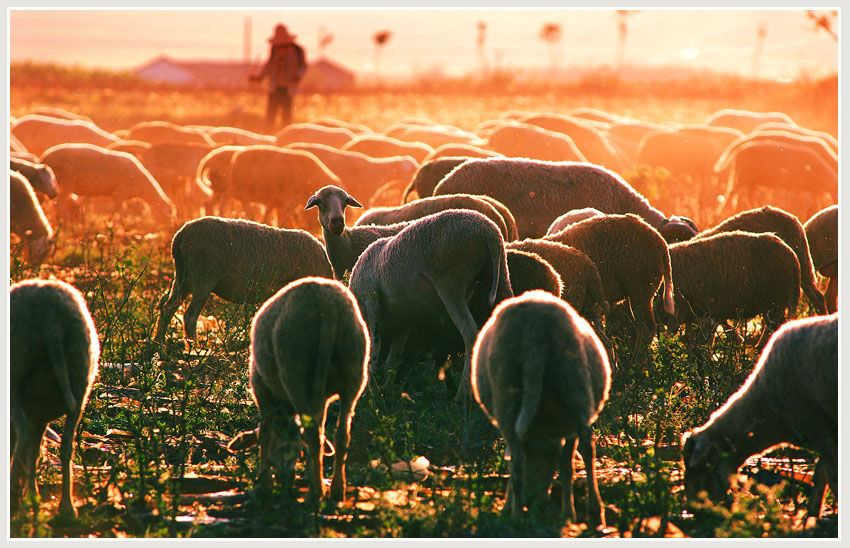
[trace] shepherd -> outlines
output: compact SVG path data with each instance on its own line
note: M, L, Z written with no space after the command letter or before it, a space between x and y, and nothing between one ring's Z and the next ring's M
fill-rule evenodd
M292 118L292 97L297 91L297 87L307 68L305 53L304 47L295 42L296 35L290 34L286 26L282 24L277 24L274 30L274 34L268 40L271 44L269 58L259 74L251 75L250 80L259 81L268 75L268 88L269 92L266 119L266 132L270 134L276 133L275 122L278 110L282 111L282 123L284 127L290 123Z

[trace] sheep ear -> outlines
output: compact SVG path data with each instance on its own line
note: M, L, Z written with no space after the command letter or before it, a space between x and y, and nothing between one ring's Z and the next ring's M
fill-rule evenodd
M348 196L346 200L346 206L360 208L364 207L352 197Z
M711 447L711 443L709 440L703 439L694 440L690 438L686 441L684 454L687 466L692 468L704 465L708 458Z
M317 195L313 194L308 200L306 204L304 210L309 209L318 205L318 200Z

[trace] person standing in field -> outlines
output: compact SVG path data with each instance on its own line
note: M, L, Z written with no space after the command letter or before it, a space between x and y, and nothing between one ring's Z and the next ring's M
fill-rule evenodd
M249 76L251 80L259 81L267 76L269 93L266 120L266 133L274 133L276 129L275 122L278 110L282 111L282 123L284 127L292 121L292 97L297 91L297 87L307 68L304 47L295 42L296 35L290 34L286 26L278 23L275 28L273 36L268 39L271 45L269 58L259 74Z

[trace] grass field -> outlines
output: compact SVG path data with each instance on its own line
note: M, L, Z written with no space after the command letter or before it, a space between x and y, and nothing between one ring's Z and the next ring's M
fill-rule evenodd
M256 426L258 414L247 389L249 326L257 306L234 305L213 297L204 310L197 343L186 352L179 337L182 324L174 321L164 348L151 346L160 297L169 289L173 273L169 242L176 227L152 226L146 218L128 213L120 217L90 216L75 225L59 225L54 258L34 271L12 249L9 281L52 276L74 284L86 297L102 342L101 368L79 431L75 462L79 519L62 519L56 515L60 480L58 446L48 445L40 464L41 506L30 504L12 518L11 536L132 537L549 537L603 536L784 537L837 537L837 514L831 512L813 528L802 529L813 453L784 448L745 468L751 479L726 507L708 503L685 509L679 444L680 434L704 422L746 378L756 357L751 346L760 326L744 325L745 341L719 337L710 360L695 356L677 336L659 335L648 363L635 367L625 340L614 339L619 366L607 404L596 424L599 485L609 528L602 533L567 524L544 513L519 521L500 515L507 475L503 438L476 406L467 425L460 408L450 402L443 384L426 364L410 373L400 394L383 395L368 389L358 405L352 428L348 500L340 504L322 503L315 509L306 502L306 482L296 480L299 501L259 506L250 493L257 466L257 447L231 454L224 447L233 436ZM350 94L296 96L296 122L322 116L365 124L378 131L405 117L422 117L468 129L511 110L561 112L588 106L649 121L700 122L720 107L785 112L802 126L837 134L837 80L788 85L730 80L667 85L657 83L631 87L601 80L555 90L507 83L502 90L481 89L461 81L448 86L453 91L404 89L368 90ZM11 67L10 114L20 116L38 106L54 106L87 115L110 132L145 120L166 120L182 124L231 125L260 131L265 99L260 89L233 92L140 86L124 75L25 65ZM665 189L657 174L650 174L642 190L650 200L680 197L687 189ZM426 457L430 464L428 478L414 478L392 465ZM575 495L580 516L587 491L580 467ZM691 212L702 227L716 222L707 210ZM797 316L809 315L808 303L802 299ZM792 466L804 480L787 479ZM474 442L461 448L464 435Z

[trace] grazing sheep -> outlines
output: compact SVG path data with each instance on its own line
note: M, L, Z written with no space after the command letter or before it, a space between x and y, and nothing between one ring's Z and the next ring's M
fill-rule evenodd
M434 151L424 158L423 164L431 160L442 157L461 156L473 158L482 158L500 156L499 153L472 145L466 144L448 143L434 148Z
M32 109L28 111L28 114L34 114L70 120L82 120L91 123L95 123L90 117L56 107L41 106Z
M739 146L714 167L719 179L727 181L723 206L740 200L742 207L758 206L768 192L773 203L801 217L806 218L822 207L825 200L835 204L838 197L838 172L832 160L825 159L822 153L814 150L809 145L792 145L785 141L767 139L748 142Z
M560 296L563 290L563 285L560 276L548 262L537 254L516 249L506 249L506 256L511 288L514 295L520 295L527 291L538 290L545 291L555 296Z
M777 130L804 136L818 138L824 141L834 153L838 154L838 141L833 135L827 132L813 130L795 125L790 125L786 123L774 122L767 122L755 127L752 131L753 134L764 131L772 131Z
M789 246L794 252L797 257L800 267L800 275L802 290L817 313L821 315L826 313L826 307L824 297L818 290L815 283L815 273L805 232L803 226L795 216L780 209L769 206L764 207L739 213L710 229L700 232L694 238L703 238L726 232L741 231L752 233L773 233Z
M721 126L733 128L738 130L745 134L750 132L757 126L766 122L776 122L785 123L791 125L796 125L794 121L786 114L781 112L755 112L746 110L726 109L721 109L710 115L705 119L705 124L711 126Z
M666 243L659 233L647 223L634 214L592 217L571 225L560 232L544 238L578 249L587 255L597 267L606 300L611 306L624 299L628 300L634 318L641 326L640 340L650 340L654 334L656 326L653 311L653 298L663 280L664 286L663 308L672 316L680 306L674 304L673 280L676 274L671 270L671 259Z
M676 314L668 319L668 329L675 333L679 324L707 317L717 322L728 320L749 319L761 314L764 320L763 334L760 343L766 342L768 334L795 313L800 294L800 265L794 251L774 234L757 234L733 231L669 245L669 253L673 276L676 281L674 294Z
M563 283L562 292L557 295L569 303L584 317L601 329L603 316L609 313L609 304L605 296L599 272L592 260L580 250L554 241L527 239L506 244L506 250L518 250L536 254L548 262L558 274Z
M465 401L469 387L469 362L479 325L472 311L480 308L487 316L498 301L512 296L502 236L491 220L476 211L464 210L448 210L416 220L394 236L377 240L363 252L352 269L349 287L358 300L370 333L372 353L369 372L374 372L381 353L381 340L389 340L388 368L394 366L408 334L419 325L430 326L434 319L448 315L464 342L465 361L461 383L455 396L456 401Z
M363 207L344 190L334 185L328 185L315 192L308 200L304 209L318 208L318 220L321 227L327 255L333 268L335 279L342 280L345 272L351 270L364 250L378 239L395 235L405 227L406 223L383 226L366 225L347 227L345 221L345 207Z
M504 513L520 518L524 507L543 497L549 492L556 469L560 466L562 494L562 514L573 521L577 520L573 496L573 459L577 448L585 464L588 481L587 518L589 525L605 525L605 518L595 475L595 449L591 428L608 397L611 373L606 351L591 327L569 304L543 291L534 291L503 301L496 308L476 339L472 360L472 388L476 400L506 440L506 458L510 456L510 476Z
M332 500L344 500L346 488L345 464L348 452L351 425L356 405L366 386L369 357L369 337L356 300L349 290L339 282L315 277L307 277L290 283L265 302L254 317L251 334L250 382L251 394L260 411L260 475L257 487L268 488L268 470L273 463L286 490L291 489L296 459L301 450L296 435L303 425L307 449L309 490L314 502L326 495L323 480L323 454L327 408L332 401L341 400L335 436L334 469L330 493Z
M638 120L624 119L619 121L611 123L604 131L604 133L610 143L618 149L622 153L627 164L632 165L636 163L640 142L646 135L659 128L660 125Z
M100 128L92 123L81 120L68 120L35 114L29 114L17 119L10 129L11 134L25 146L27 151L40 156L48 149L56 145L67 143L87 143L103 147L118 140L118 137Z
M626 167L625 161L615 148L609 143L604 133L585 120L566 115L552 114L532 114L518 119L522 123L535 125L550 131L568 136L586 160L590 162L607 168L620 174ZM574 158L563 158L560 160L571 160Z
M163 121L146 121L135 124L128 129L123 139L143 141L150 143L177 142L189 142L202 143L212 147L217 145L203 130L179 125L171 122Z
M489 195L503 203L514 215L520 238L542 238L551 223L564 212L584 207L592 207L609 214L636 213L654 227L660 227L666 219L664 214L652 206L619 175L602 167L583 162L550 162L512 158L491 158L487 159L470 159L450 172L434 189L434 195L466 193Z
M107 197L118 203L135 198L139 198L147 203L154 218L161 223L172 223L176 217L175 205L149 171L132 154L110 150L91 144L72 143L53 146L40 157L40 162L51 167L60 186L59 200L60 210L67 210L69 194L73 193L82 198L93 197Z
M49 198L56 198L59 192L57 180L53 171L49 166L35 162L31 162L20 158L10 157L10 169L19 173L24 176L36 192L41 192Z
M385 134L403 141L424 143L434 148L448 144L459 144L477 146L484 144L484 141L476 134L464 131L457 128L446 126L433 126L407 125L394 134L385 130Z
M263 221L268 222L274 209L277 214L278 224L295 217L296 226L306 226L311 223L298 216L300 209L296 201L297 197L309 194L326 185L341 185L340 179L332 172L313 154L305 151L280 148L275 146L255 145L235 151L231 158L230 179L224 188L213 187L214 196L207 204L212 205L219 204L230 199L240 200L244 204L255 202L268 206Z
M825 294L826 308L829 313L835 312L837 308L838 288L838 204L823 209L807 220L804 226L806 237L810 250L814 268L823 276L829 279Z
M374 158L362 153L342 150L326 145L314 143L291 143L285 148L306 151L313 154L339 178L343 186L352 194L368 196L372 194L381 186L391 181L402 180L405 185L411 180L419 167L418 162L409 156Z
M491 203L478 196L460 194L458 195L448 195L418 199L401 206L393 207L372 208L363 213L355 222L355 226L368 225L389 225L413 220L448 209L470 209L475 210L485 215L496 224L506 241L510 241L508 229L504 219Z
M65 282L33 279L12 284L9 294L9 364L8 383L10 398L9 406L11 427L11 455L10 484L12 510L20 506L24 492L37 493L36 479L37 463L43 438L49 422L66 416L61 442L62 487L59 509L61 513L77 515L72 495L73 475L72 459L74 439L97 371L100 351L97 333L84 298L78 290Z
M353 131L340 127L330 127L322 125L310 123L297 123L290 124L275 134L275 144L280 147L297 142L319 143L338 148L341 147L353 139L356 135Z
M216 146L227 145L240 145L244 146L260 144L275 145L275 137L271 135L267 135L249 131L241 128L229 127L212 127L206 130L207 135L215 142Z
M363 124L344 121L329 117L320 117L309 120L310 123L329 127L341 128L345 128L356 134L371 133L375 133L372 129Z
M779 146L786 145L793 147L806 147L822 158L824 162L837 171L838 167L838 157L826 141L821 138L802 134L779 130L765 130L752 132L728 143L723 153L718 159L713 169L721 171L729 156L733 156L742 148L752 143L765 142L776 142Z
M192 294L191 301L183 316L185 338L195 340L197 319L212 292L225 300L236 303L261 303L280 288L297 279L309 276L332 277L332 269L320 240L305 231L294 229L280 229L245 220L214 217L203 217L186 223L174 234L171 249L175 270L174 279L169 293L161 302L161 312L154 336L154 342L163 343L170 320L187 295Z
M838 313L828 316L819 316L786 322L769 340L747 380L706 423L683 436L684 478L687 498L693 500L699 492L706 491L710 499L719 500L737 483L735 477L739 468L753 455L760 455L781 444L788 443L818 452L815 487L809 500L808 516L820 518L825 484L818 485L818 476L824 476L836 498L838 494Z
M407 202L410 193L415 190L418 198L424 198L432 196L434 189L437 185L445 176L459 165L471 158L464 156L457 157L449 156L439 158L423 162L406 188L403 197L403 203Z
M205 207L213 205L217 202L212 199L216 190L222 192L230 185L232 166L232 157L236 152L245 148L245 146L237 145L225 145L213 149L203 158L199 161L195 177L195 188L206 196Z
M10 232L26 242L28 263L34 267L40 265L53 248L53 231L38 201L32 188L26 178L18 172L10 171L9 202L10 226Z
M591 217L605 215L596 208L588 207L577 209L568 211L554 220L547 230L546 236L554 234L562 230L572 224Z
M621 120L620 116L606 112L601 110L588 107L578 107L569 111L567 115L572 118L579 118L583 120L587 120L593 122L598 122L606 124L610 124Z
M507 157L522 158L560 162L561 161L587 161L585 157L569 136L531 124L515 122L506 122L493 130L488 139L488 148Z
M10 146L9 151L12 156L25 159L32 161L37 161L37 156L29 152L20 140L10 133L9 136Z
M422 163L425 157L433 152L433 148L425 143L417 142L408 142L378 134L366 134L357 136L340 147L342 150L346 150L363 153L376 158L398 156L412 156L417 162Z
M199 163L214 149L205 143L193 142L166 142L148 143L137 141L144 146L124 145L120 142L110 145L107 149L127 151L137 157L159 183L165 193L172 198L180 211L187 213L194 212L204 204L207 194L194 182Z

